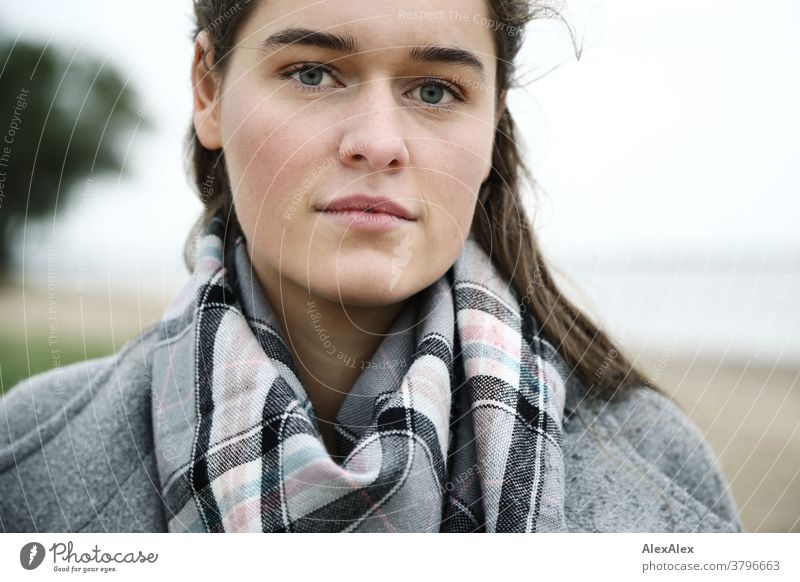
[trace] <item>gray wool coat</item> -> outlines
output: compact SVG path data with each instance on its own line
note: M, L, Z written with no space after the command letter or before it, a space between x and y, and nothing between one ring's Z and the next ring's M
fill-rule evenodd
M0 528L6 532L165 532L166 528L153 445L150 402L150 355L159 331L154 325L113 355L74 364L36 375L12 388L0 402ZM579 384L567 385L567 406L563 428L563 442L566 477L565 512L569 532L711 532L742 531L741 520L715 456L703 436L674 403L649 389L638 389L631 398L608 404L594 404L581 397Z

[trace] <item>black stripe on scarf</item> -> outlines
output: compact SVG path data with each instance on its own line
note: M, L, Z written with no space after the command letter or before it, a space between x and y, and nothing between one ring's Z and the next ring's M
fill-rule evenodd
M208 468L208 459L203 453L209 449L210 436L214 410L212 387L214 368L214 353L205 353L203 345L214 345L195 341L200 348L195 355L195 364L198 375L196 386L196 400L199 404L198 427L192 454L192 461L189 472L189 480L192 486L199 512L209 532L224 532L220 511L210 487L210 480ZM231 290L225 290L222 284L214 282L202 287L199 300L198 321L196 329L197 338L215 337L225 314L230 308L235 306L235 297Z

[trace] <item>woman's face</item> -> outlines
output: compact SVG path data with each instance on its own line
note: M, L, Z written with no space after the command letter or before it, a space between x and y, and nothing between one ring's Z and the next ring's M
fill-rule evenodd
M441 277L455 261L470 230L480 186L489 174L496 122L495 97L495 54L486 0L421 0L417 1L375 0L363 3L350 0L263 0L239 29L218 99L203 110L195 106L195 124L200 141L209 149L223 148L237 213L256 274L262 282L283 278L282 284L293 283L322 298L353 305L386 305L404 300ZM355 194L385 198L398 203L411 219L396 219L380 211L390 209L387 203L374 205L375 213L351 222L358 212L322 212L322 208ZM337 46L308 34L312 31L351 39L355 47Z

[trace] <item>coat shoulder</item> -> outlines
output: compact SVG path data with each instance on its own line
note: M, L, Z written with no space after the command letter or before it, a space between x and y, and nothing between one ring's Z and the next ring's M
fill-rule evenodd
M564 458L567 483L567 514L575 529L585 531L742 531L742 525L730 489L714 452L702 433L677 404L665 395L647 386L642 386L610 401L584 398L579 388L568 393L567 417L564 427Z
M64 411L75 411L84 407L91 402L91 395L99 389L103 390L117 378L121 387L129 389L144 384L149 385L149 354L152 342L156 339L158 331L157 326L151 326L129 341L115 354L74 363L36 374L11 387L0 400L0 416L5 426L0 429L0 458L11 442L18 444L35 436L35 440L47 440L52 425L56 428L63 423ZM4 465L0 459L0 471Z
M69 365L35 375L11 388L0 401L0 490L5 491L0 501L0 527L6 531L113 531L127 528L138 519L131 513L137 504L137 496L147 495L148 484L157 485L150 422L150 367L152 347L158 338L158 325L153 325L128 342L116 354Z

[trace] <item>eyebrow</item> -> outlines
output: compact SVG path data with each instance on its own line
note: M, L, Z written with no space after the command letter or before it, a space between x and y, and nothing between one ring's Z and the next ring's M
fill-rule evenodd
M313 46L348 54L355 54L360 51L357 42L351 35L317 31L306 28L287 28L271 35L260 44L261 48L267 50L273 50L285 45L296 44L306 46ZM472 52L463 48L429 45L411 47L409 51L409 58L416 62L432 62L448 63L463 66L473 70L483 77L485 73L485 68L481 60Z

